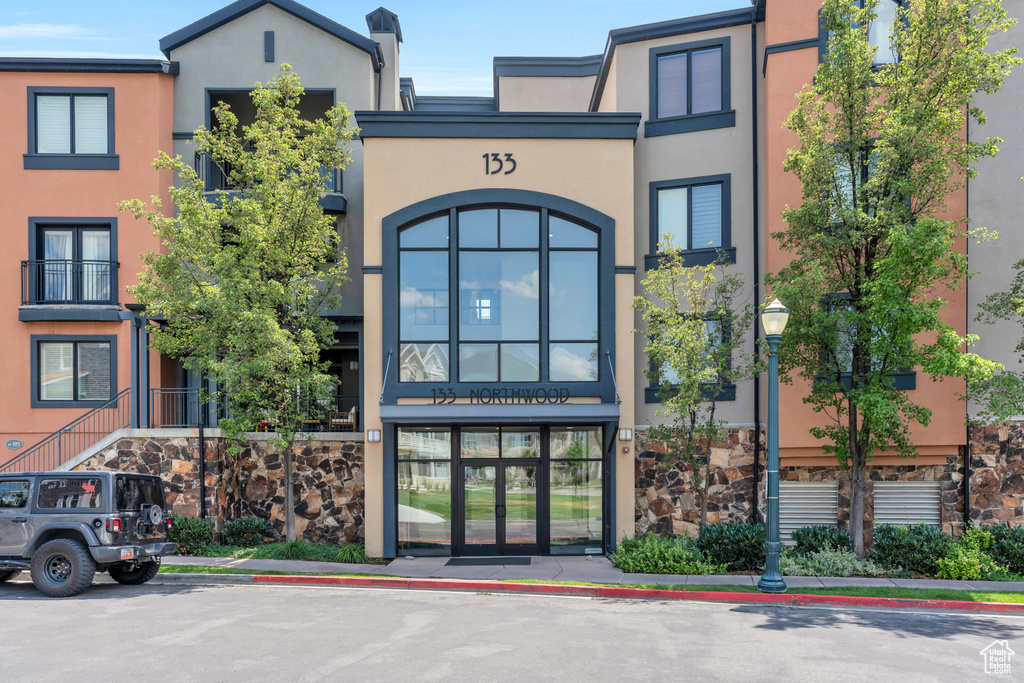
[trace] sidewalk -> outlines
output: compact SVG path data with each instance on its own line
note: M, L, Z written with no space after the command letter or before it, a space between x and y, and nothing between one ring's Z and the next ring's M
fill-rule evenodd
M699 576L624 573L615 568L607 558L598 556L532 557L529 564L504 565L446 566L451 557L399 558L384 565L278 560L257 560L222 558L168 556L163 558L163 564L226 567L277 572L355 574L416 578L431 578L477 580L533 579L555 581L574 581L615 585L655 584L668 585L723 585L754 586L759 577L746 575L719 575ZM996 591L1024 593L1024 582L963 581L903 579L820 577L784 577L789 588L878 587Z

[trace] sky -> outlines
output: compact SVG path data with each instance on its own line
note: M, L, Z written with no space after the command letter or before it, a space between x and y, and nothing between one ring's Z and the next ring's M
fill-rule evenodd
M608 30L747 6L747 0L390 0L383 5L399 16L404 41L401 47L400 75L413 78L418 95L462 95L491 96L493 56L579 56L603 53ZM0 56L163 58L157 45L160 38L221 8L232 0L174 0L170 2L83 0L0 0ZM302 4L363 35L369 35L364 17L384 0L302 0Z

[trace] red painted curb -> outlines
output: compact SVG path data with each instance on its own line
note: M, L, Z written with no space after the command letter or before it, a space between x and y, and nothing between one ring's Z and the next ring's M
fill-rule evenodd
M427 590L450 590L617 598L677 600L802 605L820 605L901 609L931 609L1014 614L1024 614L1024 604L977 602L907 598L891 598L791 593L777 594L737 592L695 591L633 588L610 585L589 586L554 584L515 583L486 580L469 580L434 578L379 577L346 577L283 575L253 575L253 582L257 584L279 584L366 587L382 587Z

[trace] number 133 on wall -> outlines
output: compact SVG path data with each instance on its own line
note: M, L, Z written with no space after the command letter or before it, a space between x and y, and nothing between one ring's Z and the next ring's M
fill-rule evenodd
M482 155L485 161L485 174L492 175L498 174L503 172L506 175L513 173L516 169L517 164L512 153L486 153Z

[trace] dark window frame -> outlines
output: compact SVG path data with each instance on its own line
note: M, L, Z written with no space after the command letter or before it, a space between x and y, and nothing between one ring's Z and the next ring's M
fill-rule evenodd
M818 13L818 64L823 62L828 51L828 33L823 25L821 18L821 11L819 8ZM879 69L890 63L888 62L875 62L872 69ZM901 9L906 7L908 0L893 0L898 4ZM859 7L863 8L863 4L864 0L858 0Z
M384 403L393 404L400 397L433 398L436 392L451 389L468 398L471 391L501 387L510 389L566 389L574 396L598 397L605 403L615 402L615 391L611 373L607 366L607 357L615 358L615 306L602 304L614 301L615 220L589 207L558 196L525 190L501 189L483 189L457 192L421 201L383 218L383 306L382 369L386 369L390 350L392 367L384 378ZM449 345L449 382L399 382L399 305L398 238L399 230L439 215L453 216L457 211L474 208L499 208L536 210L541 213L542 232L549 214L585 227L598 234L598 304L598 340L584 340L597 346L598 379L585 381L550 381L548 364L549 329L547 291L548 283L548 240L543 232L540 247L540 281L543 285L540 300L540 381L458 382L458 309L452 306L448 340L430 342ZM457 234L450 233L449 282L458 282L457 257ZM589 249L572 247L551 250L584 251ZM403 338L402 343L416 343Z
M30 370L31 394L30 408L67 408L98 407L107 403L117 395L117 335L30 335ZM40 343L89 343L92 342L109 342L110 366L110 397L98 400L41 400L40 395ZM72 354L73 369L77 361L77 349ZM73 389L73 396L78 394Z
M18 506L6 506L0 505L0 513L17 514L22 514L17 511L22 511L29 507L32 499L32 479L27 477L23 479L6 479L0 482L0 485L7 484L24 484L24 489L25 495L22 505ZM10 495L14 489L0 492L0 499L5 495Z
M728 35L717 38L664 46L652 47L649 51L649 100L648 119L644 125L644 137L651 137L730 127L735 127L735 112L732 108L731 99L731 40ZM682 115L671 117L659 117L657 109L658 93L658 62L660 57L711 48L719 47L722 51L721 88L722 109L716 111ZM687 111L691 106L691 98L692 78L687 78ZM691 71L689 57L687 63L688 75Z
M115 89L111 87L57 87L27 86L27 152L24 156L24 169L52 169L119 170L119 158L115 151ZM37 153L37 95L59 95L72 97L70 127L71 125L72 152L67 154ZM77 95L94 96L101 95L107 97L107 154L74 154L74 111L73 98Z
M111 269L110 282L110 300L106 302L89 302L85 305L101 306L118 305L120 298L118 274L119 268L117 235L117 217L29 217L28 226L29 262L46 260L41 258L40 241L44 230L51 228L63 228L108 229L109 235ZM29 299L34 302L42 302L33 278L29 284Z
M717 262L736 263L736 250L731 241L731 174L714 175L649 182L649 215L650 237L649 251L644 259L646 271L657 268L661 265L662 254L658 251L660 231L658 216L658 194L660 190L666 189L687 188L704 185L720 184L722 188L722 246L715 248L688 249L682 251L687 266L706 265ZM687 243L691 245L692 221L688 220L687 231ZM688 199L688 215L691 210L692 200Z
M661 400L658 394L661 384L650 381L644 389L644 402L647 404L660 404ZM716 399L718 401L736 401L736 383L729 382L724 384L720 390ZM731 325L725 324L723 332L723 340L732 338L732 330ZM710 400L711 396L710 385L706 383L705 399ZM656 369L654 362L649 362L648 366L653 373ZM719 318L705 318L705 321L715 320ZM728 365L731 369L731 356L728 360Z

